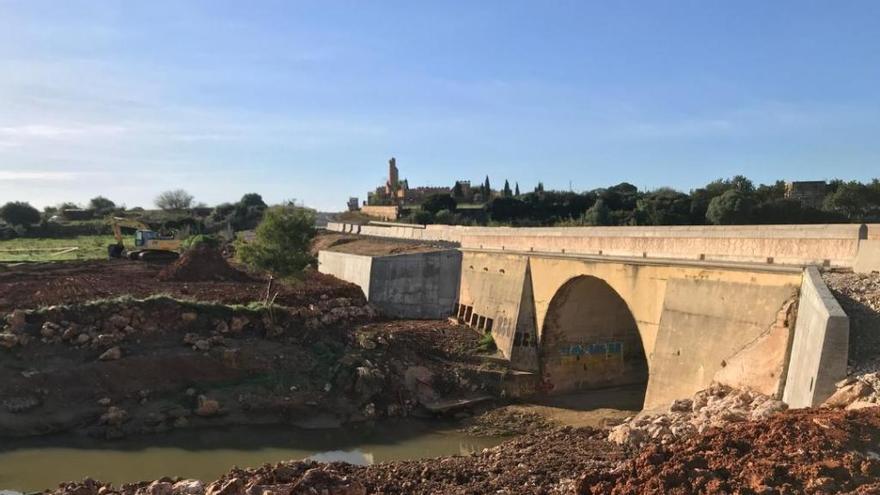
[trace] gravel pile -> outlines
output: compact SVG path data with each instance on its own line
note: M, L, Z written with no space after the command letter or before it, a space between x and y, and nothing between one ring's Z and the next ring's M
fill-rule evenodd
M616 444L634 448L638 448L650 443L666 444L701 433L712 427L720 427L730 423L766 418L788 408L783 402L757 393L735 389L719 384L714 384L707 389L697 393L693 398L674 401L665 412L643 412L632 419L613 428L608 435L608 440Z

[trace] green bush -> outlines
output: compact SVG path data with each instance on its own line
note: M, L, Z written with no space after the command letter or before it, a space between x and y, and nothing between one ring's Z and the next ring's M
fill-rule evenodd
M200 234L198 235L190 236L181 243L184 250L194 249L201 246L211 248L215 248L219 247L220 243L218 239L211 235L206 235Z
M236 244L236 252L240 261L252 267L268 271L274 275L283 277L297 274L314 261L310 253L311 242L316 234L315 221L315 211L308 209L289 205L271 207L265 211L263 218L255 232L255 240L248 242L239 239Z

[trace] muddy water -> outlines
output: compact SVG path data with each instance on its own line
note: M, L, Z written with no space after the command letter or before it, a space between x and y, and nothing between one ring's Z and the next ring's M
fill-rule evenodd
M321 461L345 461L363 465L386 461L466 454L499 444L503 439L471 437L459 432L451 425L406 421L372 427L314 431L276 427L240 427L221 430L181 431L162 436L106 442L70 437L56 437L22 441L0 440L0 495L6 490L28 492L54 487L60 482L90 477L119 484L168 476L213 480L234 466L251 467L270 462L308 457Z

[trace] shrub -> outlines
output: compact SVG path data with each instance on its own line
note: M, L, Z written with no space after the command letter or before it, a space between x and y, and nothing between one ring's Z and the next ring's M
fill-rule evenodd
M211 248L215 248L219 247L220 242L215 236L199 234L199 235L190 236L181 243L184 250L194 249L200 246L203 246Z
M281 277L294 275L300 272L314 260L310 253L311 242L316 234L314 210L289 205L272 207L266 210L262 220L256 229L254 240L250 242L236 241L236 252L239 259L244 263L252 267L262 269Z
M26 202L7 202L0 210L0 217L9 224L15 226L29 226L40 222L41 218L40 212L35 208Z
M447 210L453 212L456 210L457 206L456 200L448 194L434 194L427 197L421 205L422 210L435 214L442 210Z

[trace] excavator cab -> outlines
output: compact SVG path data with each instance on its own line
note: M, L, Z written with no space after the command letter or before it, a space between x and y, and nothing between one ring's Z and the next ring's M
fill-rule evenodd
M149 243L149 240L158 238L159 234L155 231L143 230L138 230L135 234L135 247L143 247Z
M109 220L112 225L116 243L108 246L108 254L110 258L121 258L126 257L133 260L157 261L178 258L181 242L172 235L166 236L152 230L145 224L136 220L114 217ZM122 228L135 229L134 249L127 251L123 246Z

